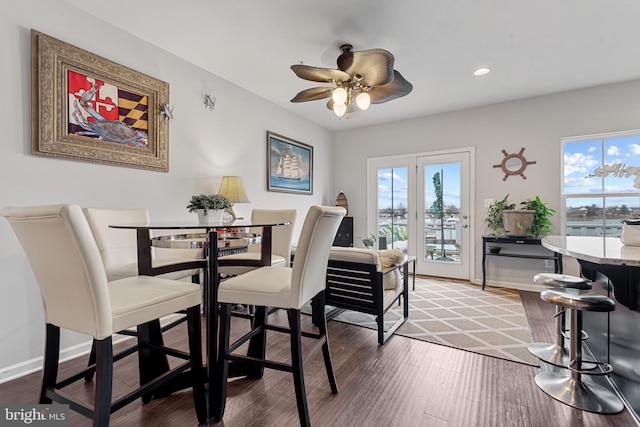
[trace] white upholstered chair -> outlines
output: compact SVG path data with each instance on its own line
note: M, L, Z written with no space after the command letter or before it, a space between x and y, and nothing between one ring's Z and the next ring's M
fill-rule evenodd
M132 223L149 224L150 218L148 210L143 208L131 209L83 208L83 210L100 251L109 280L137 276L138 272L137 239L136 230L111 228L110 225ZM206 264L202 250L189 250L167 249L161 257L157 255L155 250L152 250L152 269L161 269L167 273L153 274L164 278L177 280L191 277L193 283L199 283L199 276ZM197 264L196 268L190 265L189 260Z
M251 222L256 224L263 223L283 223L288 222L291 224L284 226L272 227L272 235L271 266L288 266L290 261L291 253L291 246L293 231L297 214L296 209L253 209L251 217ZM243 265L243 261L250 261L255 262L260 260L261 254L261 244L256 245L250 245L246 253L235 254L218 257L218 270L220 274L227 275L237 275L245 273L260 267L253 265ZM261 228L255 227L251 230L256 233L261 233Z
M332 206L312 206L306 216L298 244L293 267L273 266L263 267L221 282L218 292L218 299L221 304L220 331L216 372L210 390L213 394L212 417L219 421L223 418L226 400L228 369L229 361L242 361L249 357L251 365L255 367L249 376L260 377L265 367L293 373L300 425L310 425L304 381L301 336L319 339L317 345L309 354L314 354L318 347L322 348L325 365L332 393L338 392L331 362L325 321L320 322L317 334L301 331L300 309L308 301L316 297L322 303L321 295L325 287L325 277L330 248L340 223L346 212L344 208ZM232 304L244 304L255 305L257 309L252 331L229 346L230 313ZM290 333L291 357L291 364L265 360L266 330ZM288 310L289 329L268 324L266 307L275 307ZM233 353L249 336L257 336L261 345L257 345L259 354L237 355Z
M131 223L150 224L150 216L148 210L144 208L124 209L98 208L89 207L82 209L84 213L101 255L109 281L130 277L139 276L137 240L136 230L111 228L110 225ZM155 248L152 249L151 269L144 274L174 280L180 280L191 278L191 283L199 283L201 273L207 264L202 250L165 249L162 256L157 256ZM184 321L185 317L170 316L163 320L162 331L166 331ZM95 344L91 351L88 364L92 366L95 362ZM137 336L137 332L129 330L118 331L122 335ZM91 380L93 372L89 371L84 379ZM150 397L145 395L144 401L148 401Z
M39 286L45 314L46 338L42 384L39 402L45 404L53 402L68 403L72 409L93 419L93 426L108 426L111 413L190 369L197 419L203 423L207 419L202 359L200 313L201 290L198 284L145 276L138 276L109 281L99 249L81 208L76 205L53 205L46 206L4 208L0 213L9 221L26 253ZM166 352L163 348L153 347L143 339L139 339L139 351L168 354L186 360L163 375L144 384L144 389L140 388L112 402L113 361L118 359L113 353L112 334L132 326L143 332L161 317L185 309L188 319L189 353ZM57 380L61 328L89 335L94 338L97 350L95 399L93 407L80 401L74 401L70 393L63 393L61 389L84 377L83 372L61 381Z

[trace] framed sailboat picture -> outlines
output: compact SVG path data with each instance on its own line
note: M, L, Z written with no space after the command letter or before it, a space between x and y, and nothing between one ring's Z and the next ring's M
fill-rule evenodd
M313 194L313 147L269 131L267 133L267 145L268 151L267 156L268 162L267 173L268 191L282 192L304 194Z

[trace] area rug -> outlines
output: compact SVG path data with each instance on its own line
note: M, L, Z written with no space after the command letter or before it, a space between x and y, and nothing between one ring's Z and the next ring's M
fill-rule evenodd
M538 360L528 352L527 345L533 341L523 305L517 290L503 288L487 287L484 291L478 286L467 283L417 277L415 291L409 290L409 318L395 333L399 335L533 366L538 366ZM347 310L337 316L335 320L377 330L374 316ZM385 315L385 324L392 326L401 315L401 308L396 306Z

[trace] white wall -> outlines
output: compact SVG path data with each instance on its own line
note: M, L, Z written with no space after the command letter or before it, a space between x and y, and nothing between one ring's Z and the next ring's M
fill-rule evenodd
M553 219L555 232L559 232L562 152L560 138L570 136L636 129L640 129L640 80L630 82L615 84L510 102L346 131L337 132L334 137L334 190L344 190L349 202L350 215L354 216L354 236L367 235L374 230L366 231L366 178L367 158L403 154L418 153L472 146L476 147L475 188L475 214L472 218L472 233L475 252L473 281L481 282L481 235L486 233L484 199L500 200L508 193L510 201L517 202L537 196L558 212ZM530 284L533 274L544 269L543 261L493 257L490 261L487 275L492 283L523 288ZM518 176L511 176L504 182L501 169L492 167L503 160L502 148L510 153L519 151L523 146L526 159L537 163L526 168L526 181ZM575 265L568 262L568 272L577 272Z
M247 216L254 207L274 208L284 206L298 209L301 219L311 204L333 203L335 195L331 188L332 133L280 108L228 82L58 0L38 1L34 0L2 1L0 5L0 86L3 101L0 106L0 206L66 203L100 207L147 207L154 219L192 218L185 208L191 195L203 192L216 192L223 175L241 175L252 203L236 205L237 214ZM169 83L175 119L170 123L169 152L169 173L162 173L31 155L31 99L30 32L31 28ZM8 223L0 219L0 381L20 372L39 367L43 348L43 315L37 285L27 260ZM266 133L267 129L314 146L314 194L310 196L266 192ZM200 97L204 86L214 89L217 100L215 111L206 110ZM63 347L86 342L86 337L65 335ZM215 55L215 41L207 55ZM301 227L300 220L296 228L296 237Z

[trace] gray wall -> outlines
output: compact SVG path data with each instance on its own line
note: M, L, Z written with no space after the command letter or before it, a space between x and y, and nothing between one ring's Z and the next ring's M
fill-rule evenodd
M333 203L335 199L331 186L332 133L327 131L228 82L58 0L37 1L33 0L3 1L0 5L0 90L4 97L0 105L0 206L69 203L99 207L147 207L154 219L196 219L185 208L191 195L203 192L216 192L223 175L242 175L251 203L236 205L237 214L247 216L253 207L272 208L285 206L298 209L300 219L311 204ZM31 28L169 83L175 119L170 122L169 150L170 170L164 173L36 156L31 155L31 93L30 34ZM7 222L0 219L0 380L41 366L44 325L40 298L32 272L24 253ZM266 192L266 135L267 129L314 146L315 164L314 194L310 196ZM64 357L86 349L87 337L65 333L63 343ZM216 109L212 112L204 107L201 96L204 87L214 88L217 99ZM296 228L296 237L302 224L300 220Z
M632 81L476 108L334 133L334 174L335 190L344 190L349 202L350 215L354 216L354 236L367 235L374 230L366 230L367 158L426 152L473 146L475 150L475 204L472 220L475 251L473 282L481 282L481 235L486 233L484 199L499 200L509 193L513 203L537 196L558 212L553 219L555 232L559 232L562 173L561 144L560 139L564 137L627 130L640 129L640 81ZM488 274L492 282L511 287L527 288L534 273L545 268L542 261L511 258L491 258ZM504 182L502 170L492 167L502 161L502 148L510 153L519 151L523 146L526 159L537 163L526 168L526 180L518 176L511 176ZM575 266L568 262L569 272L575 272Z

